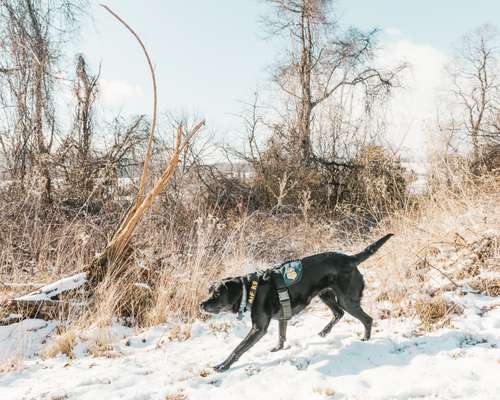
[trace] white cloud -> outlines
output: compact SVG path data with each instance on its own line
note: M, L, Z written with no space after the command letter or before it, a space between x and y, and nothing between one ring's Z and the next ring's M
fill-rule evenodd
M409 67L401 77L402 89L396 89L388 110L388 126L387 139L393 147L413 157L424 157L426 143L429 136L428 124L435 116L438 96L445 80L444 68L447 61L446 54L429 45L418 44L402 38L394 41L387 42L379 54L379 63L386 67L402 62L408 63Z
M103 79L100 83L101 89L101 94L103 103L107 106L116 107L122 107L126 104L127 100L132 99L142 98L144 94L142 87L138 85L132 85L125 81L119 80L107 80Z

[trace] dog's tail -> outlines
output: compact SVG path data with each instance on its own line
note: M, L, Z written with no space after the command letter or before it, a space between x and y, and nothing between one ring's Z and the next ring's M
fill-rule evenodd
M383 237L367 247L361 252L352 256L355 260L356 264L362 263L363 262L378 251L381 246L394 235L392 234L388 234Z

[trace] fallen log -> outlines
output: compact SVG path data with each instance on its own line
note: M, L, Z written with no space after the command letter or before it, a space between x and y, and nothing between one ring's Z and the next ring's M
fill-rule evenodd
M34 318L48 320L61 320L68 319L69 316L77 314L82 308L86 306L85 302L50 300L38 300L36 301L14 299L5 306L9 312L6 316L0 319L0 326L19 322L26 319Z
M2 306L2 310L3 316L0 320L0 325L6 325L17 322L29 318L54 319L61 319L67 316L73 311L85 304L84 302L75 300L70 301L60 299L62 294L67 295L72 292L74 293L78 290L83 288L87 280L85 272L81 272L64 278L41 287L34 291L10 300Z
M85 271L71 276L63 278L59 280L43 286L37 290L22 296L16 298L13 300L20 302L36 302L54 300L58 299L59 295L68 291L77 289L83 286L87 280Z

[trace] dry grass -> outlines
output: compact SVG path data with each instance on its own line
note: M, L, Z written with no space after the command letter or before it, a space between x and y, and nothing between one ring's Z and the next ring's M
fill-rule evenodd
M116 340L111 333L109 328L97 328L92 331L92 335L86 338L87 351L90 355L94 357L115 358L120 357L122 354L114 349L114 344Z
M73 350L76 343L77 336L73 330L68 330L60 333L56 336L52 338L45 348L43 349L41 354L44 359L56 357L57 355L62 354L66 355L70 359L74 358Z
M91 325L88 320L80 319L68 327L59 326L56 330L55 335L49 338L46 345L41 351L41 355L44 359L56 357L60 354L64 354L70 359L75 358L74 351L75 347L78 343L82 344L88 354L93 357L116 358L122 356L121 352L115 350L114 345L117 339L112 333L110 326L100 327L96 325Z
M23 365L23 361L22 357L16 356L14 356L9 358L2 363L0 365L0 374L17 371L22 369Z
M403 315L418 315L426 329L441 325L449 320L449 316L461 310L441 298L440 291L455 290L460 294L462 288L471 287L483 293L493 296L499 296L498 286L500 277L500 181L493 175L467 180L462 177L460 186L448 187L443 185L433 188L428 196L422 196L414 207L402 210L385 219L378 227L379 232L393 231L396 235L384 247L385 254L395 255L390 257L377 256L367 262L370 266L370 272L379 285L372 293L369 284L367 297L376 302L391 302L395 307L391 310L382 310L382 318Z
M168 394L165 396L165 400L188 400L188 396L181 392L177 392L172 394Z
M407 294L406 290L402 287L394 286L395 287L387 288L388 289L382 291L376 296L375 301L380 302L384 301L388 301L394 304L399 304L404 300L407 295Z
M231 328L231 324L228 322L211 322L209 325L209 329L211 333L215 335L223 333L228 333Z
M500 296L500 278L478 278L480 279L473 280L470 284L471 288L492 297Z
M185 341L191 338L191 330L189 325L181 325L175 324L170 330L168 334L168 339L171 341L179 341L177 342Z
M223 220L203 209L197 208L167 214L161 201L140 227L134 242L131 262L122 269L117 269L103 281L95 294L95 301L80 314L74 313L68 317L75 323L84 326L109 326L117 315L125 316L130 324L155 325L164 322L170 318L181 318L186 321L199 317L198 305L210 282L222 277L250 272L283 259L338 248L332 228L327 224L310 223L306 224L301 216L275 216L271 214L259 213ZM9 283L0 287L0 292L6 299L32 289L9 284L42 284L81 269L92 261L92 256L106 244L106 236L112 232L112 220L118 218L119 212L97 218L62 219L56 226L52 220L44 224L43 219L34 224L29 217L23 227L18 222L2 220L6 228L0 235L7 245L0 250L0 280ZM30 231L38 246L20 251L20 247L27 246ZM36 253L40 256L37 262L32 262ZM31 209L20 214L39 212ZM101 227L95 223L101 219Z
M316 387L312 389L315 394L321 395L325 397L334 397L336 393L335 390L329 387Z
M460 312L460 308L456 305L448 302L440 296L435 297L427 300L417 300L415 304L415 311L420 320L422 328L429 331L434 325L439 323L441 326L449 321L451 315Z
M380 317L388 318L421 314L426 321L434 320L433 313L442 308L443 304L433 304L433 312L425 309L424 302L447 287L469 286L489 295L498 295L498 277L484 274L499 273L500 245L500 195L498 177L486 176L451 188L446 186L433 187L429 195L418 195L411 204L386 218L367 236L362 234L361 221L358 228L343 224L336 220L315 219L311 216L279 214L260 212L235 215L223 219L196 203L169 203L164 196L145 218L134 239L131 262L104 280L97 291L94 302L81 314L70 317L81 327L109 327L117 315L126 316L125 323L147 326L155 325L176 318L188 323L199 316L198 304L205 294L209 283L222 277L243 274L283 260L330 250L357 251L376 238L390 231L396 234L375 257L362 266L367 282L365 304L369 312L375 314L376 303L387 302L393 305L390 309L380 311ZM0 275L2 281L33 283L34 276L38 282L49 281L76 269L91 261L93 254L101 249L120 214L117 210L97 217L71 216L69 221L54 211L54 217L47 219L25 218L22 225L20 215L36 215L41 211L26 204L21 214L3 208L0 213L12 216L2 220L2 239L6 244L0 252ZM0 293L10 296L19 288L3 286ZM97 355L109 351L105 343L94 348ZM189 336L181 330L178 335L173 333L174 341ZM66 353L71 354L68 344Z

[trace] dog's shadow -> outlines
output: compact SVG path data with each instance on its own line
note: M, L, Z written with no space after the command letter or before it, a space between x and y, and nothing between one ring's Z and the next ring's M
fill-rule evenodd
M414 337L403 341L395 341L388 338L374 338L369 341L354 341L344 346L341 341L349 336L345 335L338 335L331 339L306 343L297 347L293 346L288 350L284 351L281 356L267 362L254 362L250 363L261 369L276 366L283 363L290 363L294 365L300 370L312 369L324 375L335 377L358 374L363 371L385 366L404 366L410 364L413 359L421 355L433 355L443 352L448 352L465 347L484 343L481 338L477 340L457 331L449 331L438 335ZM240 366L245 369L250 364L245 364ZM329 351L329 345L332 350L342 348L338 351Z

